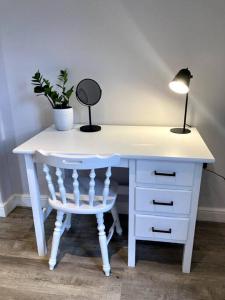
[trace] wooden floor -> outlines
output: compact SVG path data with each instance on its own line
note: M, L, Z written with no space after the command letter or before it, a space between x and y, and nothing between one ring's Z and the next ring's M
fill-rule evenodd
M137 253L138 259L136 268L132 269L127 267L127 216L121 216L124 233L122 237L115 236L111 242L110 249L112 276L106 279L101 270L101 260L98 242L95 218L84 216L74 216L72 222L72 229L62 237L60 248L59 263L54 271L48 271L48 257L41 258L37 256L31 210L27 208L18 208L8 216L10 217L0 219L0 299L32 300L41 299L70 299L139 300L145 299L152 300L176 299L181 300L198 299L205 300L209 299L218 300L225 300L225 224L201 222L197 225L191 274L181 274L182 246L161 243L143 242L138 242ZM46 227L49 249L50 245L55 215L51 214L46 223ZM111 220L111 216L107 215L105 224L109 227Z

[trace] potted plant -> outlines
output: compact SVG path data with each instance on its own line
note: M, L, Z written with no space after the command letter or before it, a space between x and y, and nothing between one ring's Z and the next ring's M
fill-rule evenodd
M63 130L61 131L70 130L73 126L73 108L69 104L69 100L73 92L74 86L66 90L66 85L68 81L68 74L67 70L60 70L60 73L58 77L58 85L57 83L58 90L54 89L49 80L45 79L42 74L38 70L32 78L32 83L34 86L34 93L38 96L44 95L47 98L53 109L54 115L54 120L55 126L57 130Z

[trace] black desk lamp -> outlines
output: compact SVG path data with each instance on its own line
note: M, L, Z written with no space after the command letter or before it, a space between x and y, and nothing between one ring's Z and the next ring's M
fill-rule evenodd
M174 133L182 134L186 134L192 132L188 129L184 127L186 127L186 120L188 101L188 96L190 81L191 78L193 77L188 69L188 68L184 69L181 69L177 74L173 80L169 84L170 89L175 92L181 94L186 94L186 101L185 108L184 119L183 128L172 128L170 131Z

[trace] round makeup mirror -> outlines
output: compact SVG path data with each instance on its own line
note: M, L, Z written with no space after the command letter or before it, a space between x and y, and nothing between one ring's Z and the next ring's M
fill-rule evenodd
M92 125L91 112L91 106L93 106L98 103L101 97L102 93L101 89L99 85L95 80L91 79L84 79L78 83L76 90L76 96L78 100L81 104L86 106L88 107L89 115L89 125L85 125L81 127L80 128L81 131L86 132L94 132L99 131L101 130L101 126L97 125Z

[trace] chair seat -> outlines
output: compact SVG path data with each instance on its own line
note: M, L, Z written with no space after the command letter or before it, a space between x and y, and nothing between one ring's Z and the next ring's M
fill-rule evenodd
M80 202L79 206L75 203L74 199L73 188L73 181L70 179L66 180L64 183L66 191L67 203L65 204L62 203L60 193L56 191L56 200L49 198L49 203L54 209L63 211L67 213L86 214L95 214L101 212L106 212L110 210L114 205L117 195L118 185L115 181L111 180L110 185L108 198L105 204L103 206L103 195L102 197L104 186L104 180L98 179L95 180L95 198L94 205L90 207L89 200L89 178L85 177L79 177Z

